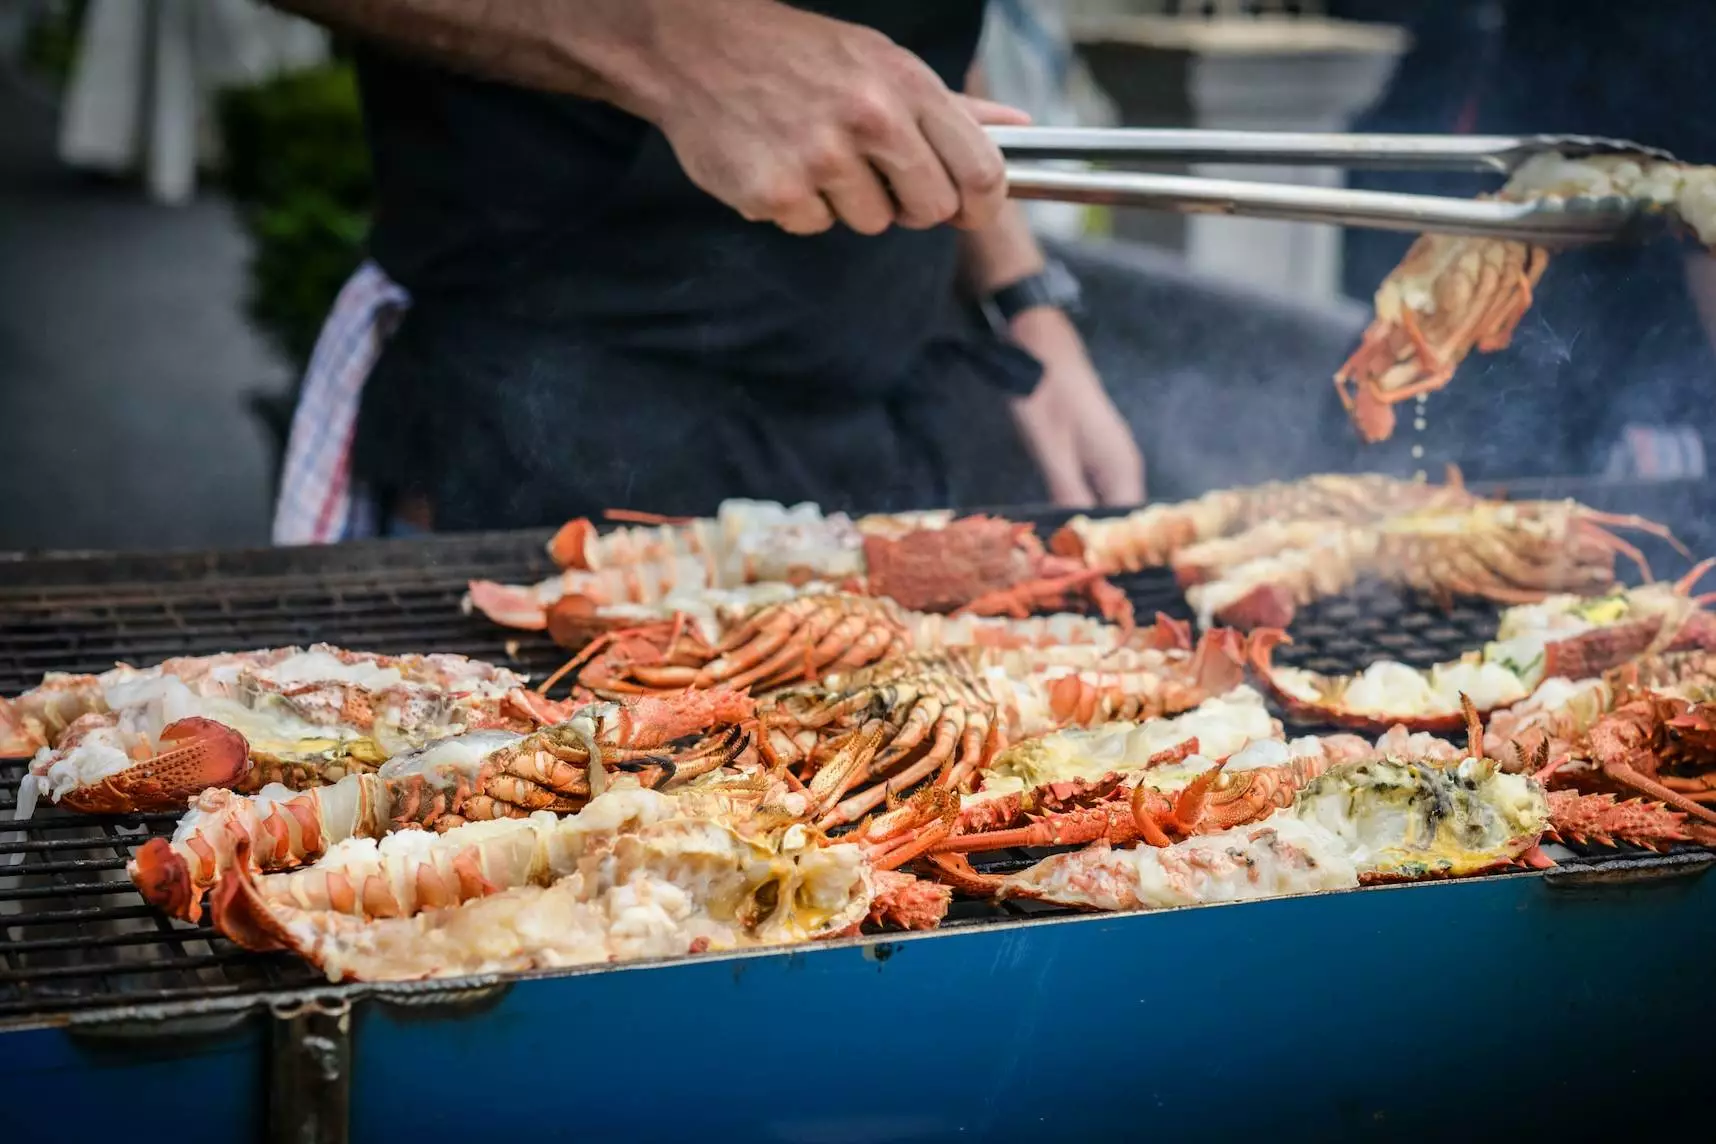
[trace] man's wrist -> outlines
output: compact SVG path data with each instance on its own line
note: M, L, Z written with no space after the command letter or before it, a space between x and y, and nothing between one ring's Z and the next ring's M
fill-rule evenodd
M1019 312L1006 323L1014 340L1027 347L1050 340L1057 340L1069 334L1077 336L1077 328L1070 315L1058 307L1044 304Z
M1005 335L1017 317L1037 310L1053 310L1069 317L1079 314L1081 298L1079 284L1066 267L1057 261L1047 259L1039 271L1024 275L980 297L980 307L992 330L999 335Z

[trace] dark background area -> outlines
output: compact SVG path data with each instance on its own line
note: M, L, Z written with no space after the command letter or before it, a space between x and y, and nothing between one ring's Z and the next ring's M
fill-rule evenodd
M57 84L73 48L49 38L25 69L0 61L0 491L0 549L189 547L265 543L278 454L293 387L328 302L361 253L368 180L349 77L336 66L222 98L228 162L186 207L153 205L132 182L73 173L54 156ZM1148 454L1153 497L1178 498L1223 485L1330 468L1439 473L1451 461L1477 480L1599 473L1624 424L1684 425L1711 440L1713 358L1684 271L1695 247L1665 239L1644 247L1572 253L1555 258L1511 350L1467 362L1452 386L1431 399L1428 429L1362 450L1335 404L1330 375L1354 344L1376 285L1405 251L1407 237L1356 230L1344 235L1346 303L1282 299L1200 278L1171 255L1126 244L1085 244L1065 252L1085 277L1091 350ZM1335 0L1330 15L1408 25L1416 42L1385 93L1354 129L1401 131L1571 131L1636 137L1695 161L1716 162L1716 120L1704 80L1716 10L1698 0L1659 0L1629 8L1580 0ZM974 394L969 450L988 473L987 500L1030 500L1038 486L994 395ZM1356 173L1353 185L1463 195L1494 188L1493 178Z

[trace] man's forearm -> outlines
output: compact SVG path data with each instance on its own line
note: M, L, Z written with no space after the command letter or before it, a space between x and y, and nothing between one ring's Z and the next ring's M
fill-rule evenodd
M669 35L672 9L703 0L288 0L268 2L342 32L390 44L480 77L552 92L599 99L650 119L664 97L652 61L664 35Z
M993 221L981 230L964 232L962 253L965 279L972 292L981 296L1041 270L1045 263L1044 255L1019 204L1010 202L1004 206Z

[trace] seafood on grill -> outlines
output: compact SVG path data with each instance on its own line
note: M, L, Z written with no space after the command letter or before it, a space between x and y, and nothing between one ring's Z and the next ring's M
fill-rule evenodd
M1540 773L1551 786L1573 788L1583 792L1640 795L1673 808L1704 826L1716 828L1716 703L1691 701L1672 695L1648 691L1622 692L1615 696L1611 708L1592 724L1570 755L1550 759Z
M1550 826L1544 836L1551 840L1606 847L1629 845L1662 852L1677 843L1694 843L1716 847L1716 827L1689 819L1688 815L1657 801L1639 797L1621 799L1610 793L1580 793L1572 788L1548 791Z
M691 558L705 563L711 583L731 585L762 581L839 580L863 574L862 545L867 536L891 537L946 526L954 517L948 510L862 516L855 520L843 513L824 514L817 505L807 502L791 506L765 501L729 498L721 503L714 518L667 518L645 513L609 511L609 520L633 522L603 533L586 517L563 524L548 544L549 554L561 568L596 571Z
M1149 650L1121 660L1122 667L1090 669L1063 660L1072 649L993 651L980 649L902 656L866 669L771 694L759 703L759 753L772 764L786 767L806 782L818 826L826 828L857 821L891 798L926 780L948 790L960 789L1007 744L1060 727L1143 719L1187 710L1242 683L1243 651L1230 632L1207 632L1196 651L1165 661Z
M1547 838L1590 845L1631 845L1658 850L1683 841L1716 846L1716 826L1697 810L1695 801L1678 802L1688 794L1649 777L1662 763L1662 754L1647 752L1642 760L1615 749L1629 732L1648 739L1652 709L1645 705L1616 722L1610 718L1629 698L1642 694L1632 689L1642 670L1669 687L1716 662L1708 652L1682 652L1647 658L1610 671L1604 678L1573 682L1559 677L1544 681L1527 701L1492 716L1482 732L1485 753L1515 772L1533 773L1548 785L1551 825ZM1695 795L1707 779L1670 776L1676 786L1687 785ZM1674 796L1665 801L1654 796L1657 789L1669 789ZM1665 692L1654 693L1657 699L1685 699ZM1479 717L1475 708L1468 714L1474 723ZM1646 715L1642 729L1635 716ZM1642 768L1646 782L1636 781ZM1703 694L1694 682L1693 695Z
M1677 584L1654 583L1635 588L1619 587L1600 597L1558 594L1536 604L1514 606L1501 613L1496 639L1456 660L1421 669L1384 658L1353 675L1330 675L1272 663L1273 650L1285 637L1271 631L1259 632L1249 643L1253 671L1292 720L1376 730L1399 724L1423 731L1453 731L1464 724L1461 697L1467 695L1483 715L1523 702L1545 679L1591 679L1640 657L1691 650L1716 651L1716 622L1688 592L1707 561Z
M1510 772L1536 772L1552 758L1565 758L1595 722L1611 709L1616 692L1608 678L1574 681L1559 677L1544 680L1524 701L1490 714L1484 733L1484 755L1498 760Z
M347 774L372 770L391 755L462 730L488 727L524 730L563 718L569 707L524 690L524 678L502 668L454 655L382 656L321 645L175 659L148 669L119 666L99 676L51 677L37 690L4 702L10 752L35 751L19 795L26 813L41 793L73 809L107 813L176 808L195 792L217 784L254 792L275 781L297 789L335 781ZM75 702L78 715L61 724Z
M1051 551L1081 560L1086 566L1108 573L1130 572L1174 562L1177 555L1198 544L1235 536L1266 525L1313 521L1349 525L1367 524L1407 513L1468 507L1478 499L1463 486L1458 470L1450 466L1447 483L1441 486L1378 474L1317 474L1295 480L1268 482L1254 486L1215 490L1185 502L1153 504L1121 516L1100 518L1076 515L1051 537Z
M1300 820L1321 826L1340 838L1365 883L1462 877L1519 864L1549 865L1537 848L1551 821L1545 790L1533 776L1505 772L1494 760L1469 755L1454 762L1419 759L1376 758L1341 764L1314 779L1299 793L1290 813Z
M893 599L910 610L1024 617L1037 610L1062 611L1074 600L1087 600L1105 618L1129 626L1132 619L1131 605L1125 594L1079 560L1047 552L1031 525L983 516L959 518L939 529L919 529L894 537L871 535L864 542L866 592Z
M906 652L911 643L900 609L886 599L834 593L805 596L765 606L732 621L713 643L701 624L679 615L642 626L616 630L598 638L573 660L579 685L598 695L626 695L718 686L763 690L833 672L860 668Z
M961 856L932 852L923 860L959 890L998 897L1026 897L1079 908L1104 910L1156 908L1351 887L1370 883L1468 876L1521 863L1547 865L1538 846L1550 824L1544 789L1531 776L1506 774L1490 760L1466 757L1455 763L1373 757L1332 765L1299 790L1289 806L1253 822L1159 846L1118 849L1106 839L1079 851L1054 855L1017 874L999 877L977 874Z
M1639 517L1607 514L1570 501L1481 502L1468 508L1414 513L1370 524L1330 528L1317 543L1245 562L1186 589L1187 598L1205 627L1217 621L1234 627L1287 627L1299 607L1346 590L1365 578L1440 597L1477 596L1509 604L1534 603L1563 592L1586 595L1604 592L1615 584L1615 556L1620 553L1636 564L1647 582L1651 577L1643 555L1612 529L1633 529L1673 540L1662 526Z
M242 863L216 887L210 908L216 928L248 949L291 949L326 973L330 980L394 980L552 967L810 941L855 932L876 904L875 870L858 844L830 844L800 825L753 831L717 815L680 811L672 797L633 788L615 788L567 819L540 814L524 820L471 824L444 835L394 834L379 842L345 842L312 867L283 874L257 875Z
M1082 850L1050 856L1017 873L1003 876L978 874L960 854L940 854L926 859L938 877L966 893L998 899L1027 898L1081 909L1107 911L1154 909L1259 899L1355 888L1359 883L1357 869L1338 837L1324 828L1295 819L1278 817L1267 822L1194 837L1164 848L1144 846L1123 849L1100 843Z
M939 822L919 829L920 834L937 833L925 853L975 853L1015 847L1057 846L1099 842L1118 846L1136 841L1162 848L1189 837L1218 832L1264 820L1292 804L1298 792L1340 759L1369 757L1371 746L1355 736L1333 736L1326 739L1259 739L1234 753L1214 758L1200 754L1196 739L1162 751L1134 769L1109 771L1094 781L1066 780L1042 784L1021 793L1006 793L1004 782L962 799L959 816L943 831Z
M593 543L604 554L598 567L572 567L531 587L473 581L465 603L505 626L548 631L567 646L577 646L601 632L603 621L625 627L626 608L671 608L702 619L727 609L839 588L891 599L913 611L1021 616L1046 608L1063 609L1075 602L1092 606L1106 618L1130 623L1130 605L1125 595L1081 562L1047 552L1032 526L980 515L950 520L934 513L911 517L875 518L883 525L845 524L813 546L789 549L785 556L760 546L735 564L708 547L710 530L694 524L671 525L673 541L639 541L631 530L618 534L623 542L609 552L606 537L580 542L586 555ZM676 546L687 537L703 538L687 542L700 554L682 554ZM746 592L759 581L779 582L779 587ZM586 535L588 521L576 533Z
M1395 427L1394 405L1446 386L1472 350L1488 354L1505 348L1532 303L1534 291L1549 261L1548 249L1523 242L1472 236L1425 234L1415 241L1398 267L1385 278L1375 296L1375 315L1356 350L1334 375L1338 393L1360 435L1371 443L1389 438ZM1647 207L1669 212L1690 227L1707 247L1716 244L1716 168L1696 167L1639 156L1601 155L1574 160L1546 153L1526 162L1495 197L1507 201L1616 197L1637 200Z
M823 591L863 576L863 542L866 529L888 536L909 527L933 528L946 523L951 513L925 513L902 517L862 518L858 523L839 513L825 515L814 503L786 506L771 502L728 499L719 506L715 517L622 526L603 534L585 517L566 523L551 540L547 549L562 571L533 585L506 585L488 581L472 581L464 602L467 611L476 609L500 625L530 630L549 630L567 646L580 646L573 633L590 630L592 613L599 608L671 604L693 616L714 607L770 602L791 597L802 587ZM617 514L633 521L644 514Z
M1053 732L1012 745L981 771L977 790L959 797L943 816L926 816L908 833L925 854L972 853L1022 846L1070 845L1102 841L1116 845L1139 840L1162 847L1182 836L1214 832L1262 819L1292 802L1296 791L1336 762L1372 756L1376 748L1354 735L1311 737L1286 742L1258 692L1241 685L1180 715ZM886 813L866 822L858 836L875 841L890 837L901 846L909 839L904 826Z
M591 643L561 671L576 671L578 685L596 695L617 696L720 685L761 691L842 671L855 670L910 651L929 653L968 647L1020 652L1044 666L1056 663L1126 672L1165 667L1195 658L1189 626L1160 615L1149 628L1125 628L1071 613L1025 618L939 615L906 611L887 599L838 592L806 596L730 615L713 640L702 623L680 614L604 634Z
M469 821L525 817L536 811L563 813L577 810L603 789L613 772L645 787L684 783L741 761L750 743L741 726L753 717L752 702L734 693L715 691L584 707L566 722L527 735L497 730L468 731L391 760L374 773L352 774L333 784L296 793L275 783L250 797L219 787L196 795L171 838L148 841L129 864L129 874L145 898L172 915L196 920L202 895L231 868L242 848L263 871L312 862L329 847L350 839L373 839L409 827L446 832ZM708 730L715 732L677 751L669 746Z

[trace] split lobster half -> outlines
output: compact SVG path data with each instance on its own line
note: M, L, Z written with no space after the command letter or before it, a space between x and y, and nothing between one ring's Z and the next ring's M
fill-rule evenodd
M1716 651L1716 618L1703 609L1709 597L1693 597L1690 590L1715 561L1704 561L1679 581L1618 589L1600 597L1552 596L1538 604L1517 606L1502 612L1496 640L1458 660L1420 669L1390 660L1377 661L1356 675L1335 676L1273 664L1273 651L1289 638L1273 630L1254 634L1249 646L1253 672L1292 720L1306 724L1342 726L1375 732L1399 724L1416 731L1451 732L1465 725L1461 698L1469 696L1478 711L1486 716L1523 701L1547 679L1589 680L1643 656L1693 650Z
M99 676L49 676L37 689L0 702L0 751L33 758L20 788L20 815L28 816L41 794L72 809L110 813L176 808L204 788L226 785L251 793L276 782L298 790L373 770L390 756L449 734L485 727L525 731L565 717L571 706L523 690L524 678L502 668L452 655L388 657L319 645L173 659L144 670L121 665Z
M1130 623L1127 597L1083 562L1047 552L1032 526L982 515L950 520L948 513L850 519L802 504L791 509L754 502L724 502L716 518L619 529L604 536L586 519L564 525L549 545L564 571L531 587L472 582L466 603L502 625L548 632L574 648L600 632L605 610L611 627L626 627L628 608L657 608L707 619L716 611L842 588L892 600L909 611L1024 616L1034 611L1087 603L1107 619Z
M687 782L741 761L749 752L753 702L727 690L585 707L564 722L527 735L484 729L440 740L421 750L393 758L376 773L352 774L333 784L296 793L274 784L249 797L216 786L195 797L170 840L156 838L142 846L128 868L145 899L175 916L196 920L202 895L233 867L241 850L264 871L311 862L330 847L351 839L374 839L407 827L445 832L472 821L523 818L534 812L568 813L580 809L620 774L645 789Z
M1411 512L1466 507L1479 499L1465 488L1457 469L1450 465L1447 483L1440 486L1378 474L1317 474L1290 481L1273 481L1254 486L1213 490L1186 502L1152 504L1121 516L1095 518L1079 515L1072 518L1051 538L1051 550L1106 573L1131 572L1177 562L1180 554L1193 547L1242 534L1275 522L1311 521L1350 525L1372 523Z

